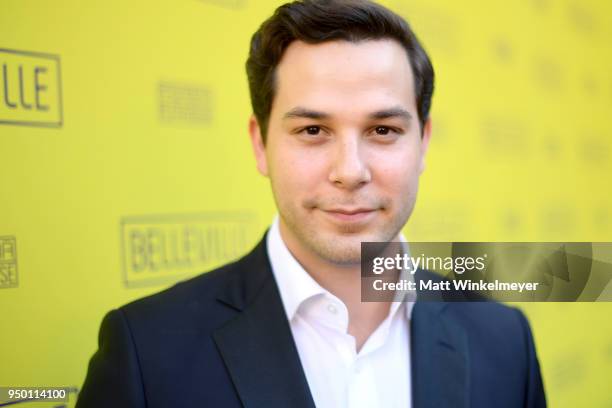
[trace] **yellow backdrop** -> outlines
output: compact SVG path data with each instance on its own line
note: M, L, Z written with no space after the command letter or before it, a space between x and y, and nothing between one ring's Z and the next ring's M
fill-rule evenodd
M83 1L2 0L0 17L0 304L2 320L0 340L0 385L81 387L89 358L97 347L97 331L104 312L232 259L248 250L261 236L276 210L266 181L257 174L245 131L250 110L244 65L250 36L280 2L259 0ZM612 241L612 152L610 112L612 107L611 3L599 0L461 1L397 0L384 3L408 18L430 53L438 75L433 107L434 134L416 210L404 231L409 240L532 241ZM611 405L612 342L611 304L521 304L532 322L550 406L561 407Z

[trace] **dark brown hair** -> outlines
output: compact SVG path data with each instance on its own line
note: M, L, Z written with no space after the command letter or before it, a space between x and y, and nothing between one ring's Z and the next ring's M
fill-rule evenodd
M250 51L246 66L253 111L258 121L265 143L273 99L275 95L275 72L284 52L291 42L298 40L313 44L336 40L343 40L353 42L382 39L393 39L399 42L407 52L413 73L417 106L421 130L429 114L434 85L434 72L430 59L405 20L387 8L367 0L298 0L280 6L270 18L265 21L251 39Z

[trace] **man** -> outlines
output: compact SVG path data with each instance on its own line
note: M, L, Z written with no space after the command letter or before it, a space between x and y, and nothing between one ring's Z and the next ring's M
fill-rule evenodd
M494 303L360 302L360 244L365 241L391 242L403 240L400 231L412 212L431 132L429 111L433 89L433 70L428 57L404 20L383 7L364 0L306 0L283 5L253 36L247 67L254 115L250 121L250 136L259 172L269 178L279 215L255 249L240 260L108 313L101 324L98 350L92 359L77 407L496 407L543 407L545 401L535 349L527 321L519 311Z

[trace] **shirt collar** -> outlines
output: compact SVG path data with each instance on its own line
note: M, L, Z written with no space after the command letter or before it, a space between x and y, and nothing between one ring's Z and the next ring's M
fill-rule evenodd
M325 295L333 298L337 298L316 282L294 257L289 250L281 237L279 225L279 218L276 214L266 238L268 255L271 263L273 273L279 289L282 301L288 320L292 320L303 302L318 295ZM402 292L398 291L391 305L389 315L393 316L400 307L405 304L404 310L406 317L410 318L414 303L411 293ZM410 256L408 243L400 231L399 237L404 251ZM412 279L412 275L404 269L400 273L400 279Z
M325 294L329 292L322 287L308 274L291 253L285 244L281 236L279 226L278 214L274 219L266 238L268 254L271 264L274 276L278 285L285 311L289 320L292 320L301 304L306 300L320 294Z
M394 301L391 306L391 313L394 313L397 308L403 304L405 304L404 312L407 318L410 319L416 296L416 291L410 291L406 289L402 291L398 290L395 295ZM408 259L411 259L411 254L409 245L402 232L400 230L399 239L402 245L402 251L407 255ZM402 280L414 281L414 274L406 269L402 269L400 272L399 279ZM410 271L414 271L414 265L411 263Z

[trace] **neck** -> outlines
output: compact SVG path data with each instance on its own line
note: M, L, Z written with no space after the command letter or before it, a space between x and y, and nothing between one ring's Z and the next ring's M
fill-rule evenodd
M323 258L300 243L297 239L285 226L281 219L279 224L281 236L288 249L305 270L318 284L341 300L347 307L349 318L349 325L348 332L355 337L358 351L371 334L388 315L391 302L361 302L361 263L351 264L338 264ZM389 281L397 280L397 276L388 276Z

